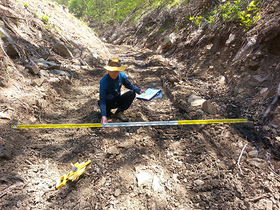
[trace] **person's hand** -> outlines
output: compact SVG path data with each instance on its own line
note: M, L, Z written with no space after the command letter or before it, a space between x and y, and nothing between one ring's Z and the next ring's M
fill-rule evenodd
M141 90L139 94L145 93L146 91L145 90Z
M107 117L106 116L102 116L101 123L108 123Z

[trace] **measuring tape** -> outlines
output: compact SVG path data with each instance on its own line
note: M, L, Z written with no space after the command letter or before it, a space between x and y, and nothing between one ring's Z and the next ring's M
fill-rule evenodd
M170 121L161 121L141 122L130 122L110 123L104 123L106 124L98 123L77 124L51 124L31 125L12 125L11 128L16 129L47 128L68 128L89 127L122 127L143 126L147 126L174 125L184 125L203 124L224 123L244 123L249 121L246 119L210 119L208 120L190 120Z

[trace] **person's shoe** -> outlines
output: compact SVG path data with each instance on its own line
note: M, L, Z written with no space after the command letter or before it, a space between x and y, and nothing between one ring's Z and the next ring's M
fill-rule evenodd
M116 113L115 113L114 117L119 119L123 122L128 122L129 121L128 116L127 118L123 112L118 112Z

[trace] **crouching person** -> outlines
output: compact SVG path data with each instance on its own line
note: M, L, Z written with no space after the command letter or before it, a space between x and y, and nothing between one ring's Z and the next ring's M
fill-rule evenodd
M128 122L130 120L125 116L124 111L128 109L132 103L135 98L136 94L140 94L146 91L142 90L131 84L127 77L123 72L126 67L122 64L118 58L111 58L106 66L103 67L109 72L100 80L99 99L99 104L102 118L101 119L101 123L108 123L108 119L106 119L112 115L111 109L117 109L114 116L124 122ZM122 85L131 90L121 95L121 89Z

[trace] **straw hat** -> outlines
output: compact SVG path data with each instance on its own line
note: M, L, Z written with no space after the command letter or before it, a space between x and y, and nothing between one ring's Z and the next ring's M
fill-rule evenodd
M104 66L105 69L109 71L123 71L127 68L125 66L121 64L121 61L117 58L111 58L110 60L109 58L108 64ZM112 63L116 63L120 66L113 66Z

